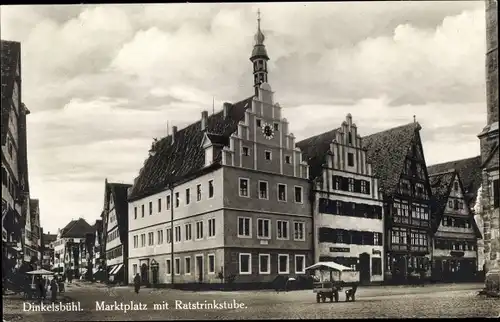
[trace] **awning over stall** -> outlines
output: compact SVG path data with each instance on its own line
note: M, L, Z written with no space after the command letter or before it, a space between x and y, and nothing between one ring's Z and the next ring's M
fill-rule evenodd
M306 268L306 270L314 269L327 268L328 268L339 271L354 271L354 269L339 264L334 262L319 262L315 264Z
M110 274L111 275L117 275L123 267L123 264L118 264L113 270Z

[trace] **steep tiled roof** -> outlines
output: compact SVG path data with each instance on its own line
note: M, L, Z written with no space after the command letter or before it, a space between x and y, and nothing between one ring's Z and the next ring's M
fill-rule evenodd
M330 148L330 143L336 138L336 132L340 129L334 129L327 132L308 138L296 143L296 146L300 148L303 156L303 161L308 162L310 169L309 168L310 179L314 179L320 175L322 171L322 166L325 162L326 155Z
M434 174L429 176L429 180L431 188L432 194L432 200L431 204L432 214L432 227L435 232L438 228L441 221L444 210L446 207L447 201L450 194L452 184L454 180L456 173L453 169L452 171Z
M57 235L55 234L43 234L43 237L42 238L44 243L48 244L49 243L53 242L57 239Z
M1 137L2 145L5 141L6 135L8 129L9 115L11 105L9 101L12 96L18 60L20 56L21 47L19 42L7 41L1 40L1 48L0 52L1 58L1 120Z
M432 165L427 168L429 175L440 173L455 169L458 173L465 191L465 199L471 209L473 209L476 199L478 190L481 185L482 178L481 161L481 156L476 156L476 157L458 160Z
M64 227L61 234L61 238L84 238L87 233L91 233L93 232L93 228L82 218L81 218L77 220L73 220Z
M201 130L201 120L200 120L178 131L173 144L171 144L172 139L171 135L161 139L155 145L155 154L150 156L146 161L143 168L136 179L129 197L130 200L138 199L161 190L166 184L180 180L201 170L204 166L204 153L201 144L205 133ZM206 132L213 134L218 134L228 137L237 130L237 126L239 122L244 120L245 110L251 108L253 96L230 106L226 119L222 111L208 117ZM217 162L221 160L221 154L215 156Z
M383 193L387 195L392 195L397 187L404 165L405 160L412 142L415 136L415 131L421 128L418 123L410 123L405 125L397 127L362 138L363 147L367 150L367 162L371 163L374 175L379 178L380 187Z

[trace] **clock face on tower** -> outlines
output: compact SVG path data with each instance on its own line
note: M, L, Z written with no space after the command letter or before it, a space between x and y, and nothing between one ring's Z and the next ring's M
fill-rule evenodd
M274 132L273 128L270 124L264 123L262 127L262 132L265 138L269 140L271 140L274 136Z

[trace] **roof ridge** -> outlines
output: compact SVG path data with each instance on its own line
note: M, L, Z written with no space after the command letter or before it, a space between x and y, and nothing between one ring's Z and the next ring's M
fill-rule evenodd
M457 170L453 168L453 169L448 170L436 173L430 174L429 173L429 177L437 176L441 176L443 175L452 173L457 172Z
M477 156L466 158L455 160L448 161L434 164L430 165L427 166L427 168L438 166L444 165L444 164L460 162L464 161L471 160L478 158L481 158L481 155L477 155Z
M406 123L408 124L401 125L384 130L367 135L362 137L362 139L367 138L371 136L378 135L382 133L384 133L396 130L410 126L416 126L414 125L419 124L418 122L416 123L412 122L410 123Z

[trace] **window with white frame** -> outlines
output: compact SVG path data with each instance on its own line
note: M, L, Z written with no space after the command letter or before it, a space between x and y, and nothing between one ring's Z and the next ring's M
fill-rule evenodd
M138 210L137 212L137 207L134 207L134 219L137 219L137 214Z
M153 211L153 203L151 202L149 202L149 215L152 215Z
M259 254L259 274L270 274L271 257L270 254Z
M305 274L305 255L295 255L295 273L298 274Z
M259 181L259 199L268 199L268 182L266 181Z
M209 254L208 257L208 273L210 274L214 274L215 272L215 255L213 254Z
M305 239L305 223L303 222L294 222L294 240L299 241L304 241Z
M169 244L171 243L172 239L172 230L171 228L167 228L166 231L166 243Z
M280 239L285 240L289 239L289 233L288 235L289 225L289 221L279 220L277 222L277 239Z
M163 244L163 230L158 230L157 233L157 240L158 238L157 244Z
M242 155L245 156L249 156L249 148L247 147L242 147Z
M153 232L149 232L148 235L148 244L149 246L154 245L154 234Z
M288 274L289 272L289 255L285 254L279 254L278 257L278 273L283 274Z
M175 195L175 205L176 209L178 206L179 208L180 202L179 192L176 192Z
M299 186L295 186L295 202L298 203L302 203L303 201L303 188Z
M192 240L192 224L190 223L186 224L185 225L185 238L186 242L188 240Z
M203 221L199 221L197 222L196 223L196 240L203 239L204 234L203 233Z
M180 242L181 240L181 228L180 226L176 226L175 229L175 242Z
M243 275L247 275L251 274L251 254L245 253L240 253L239 256L239 274Z
M202 189L201 184L199 184L196 186L197 196L197 201L201 201L202 195Z
M265 151L265 159L269 161L273 158L272 157L271 151Z
M162 199L160 197L158 200L158 212L161 212Z
M187 275L191 274L191 257L185 257L185 272L184 270L185 275Z
M144 217L145 213L145 205L141 205L141 217Z
M171 196L169 195L167 196L166 197L166 209L169 210L170 210L171 204Z
M208 198L213 198L214 196L214 182L213 180L209 180L208 185L209 193Z
M185 191L186 205L189 205L190 201L190 190L188 187Z
M139 246L139 236L137 235L136 234L133 238L134 248L138 248Z
M135 276L138 272L138 265L137 264L133 264L133 275Z
M166 259L166 275L171 275L171 272L172 264L170 259Z
M142 235L141 233L141 247L145 247L146 243L146 236L144 232Z
M215 218L212 218L208 220L208 237L214 237L215 235Z
M238 217L238 237L250 237L251 235L251 218L247 217Z
M287 164L291 164L291 158L288 154L286 157L285 155L285 163Z
M242 197L249 197L249 179L245 178L239 178L239 196Z
M286 202L287 200L287 188L286 184L278 184L278 201L281 201Z
M270 230L271 221L269 219L265 219L259 218L257 221L257 229L258 227L257 236L258 238L267 239L268 239L271 237Z
M180 275L180 258L175 258L174 260L175 268L174 267L175 271L175 275Z

